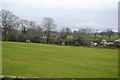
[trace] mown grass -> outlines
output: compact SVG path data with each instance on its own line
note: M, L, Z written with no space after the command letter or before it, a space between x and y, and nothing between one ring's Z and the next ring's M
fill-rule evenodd
M65 46L49 45L42 44L24 43L7 42L3 42L3 46L2 50L3 50L2 56L3 60L3 75L23 76L27 77L31 77L50 78L117 78L118 76L118 50L116 49L102 49L96 48L78 47Z

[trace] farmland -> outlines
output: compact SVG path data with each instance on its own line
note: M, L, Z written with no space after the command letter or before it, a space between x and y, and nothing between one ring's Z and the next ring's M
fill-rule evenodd
M62 46L52 45L42 44L28 43L10 42L3 42L2 45L3 46L2 51L2 68L3 66L2 74L5 75L31 77L36 77L45 78L43 77L50 78L117 78L118 76L118 50L116 49L106 49L94 48L84 47L66 46Z

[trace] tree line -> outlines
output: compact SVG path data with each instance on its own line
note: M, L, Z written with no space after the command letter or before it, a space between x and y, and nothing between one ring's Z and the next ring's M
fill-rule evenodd
M25 20L21 19L15 15L11 12L6 10L1 10L0 13L0 29L2 33L2 38L0 38L4 41L9 41L22 42L26 42L41 43L50 44L65 45L82 46L89 46L91 41L98 41L102 40L102 37L100 36L107 36L109 41L112 41L112 39L111 39L113 35L117 35L118 33L113 31L109 28L105 31L101 32L95 31L90 28L79 28L81 29L72 31L70 28L66 27L62 28L62 30L58 31L56 30L57 26L52 18L48 17L43 18L42 22L41 20L41 25L38 24L34 21Z

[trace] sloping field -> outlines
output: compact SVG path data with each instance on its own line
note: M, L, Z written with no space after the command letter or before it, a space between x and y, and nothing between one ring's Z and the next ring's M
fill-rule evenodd
M77 78L117 78L118 76L118 50L116 49L102 49L96 48L78 47L65 46L49 45L42 44L26 43L21 43L7 42L3 42L3 50L2 54L3 62L3 75L23 76L28 77L54 78Z

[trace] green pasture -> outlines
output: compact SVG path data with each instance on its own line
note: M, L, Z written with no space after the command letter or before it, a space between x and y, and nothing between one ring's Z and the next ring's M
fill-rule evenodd
M5 75L17 76L30 77L50 78L117 78L118 76L118 50L116 49L107 49L93 48L83 47L65 46L50 45L44 44L28 43L10 42L3 42L2 45L2 74Z

